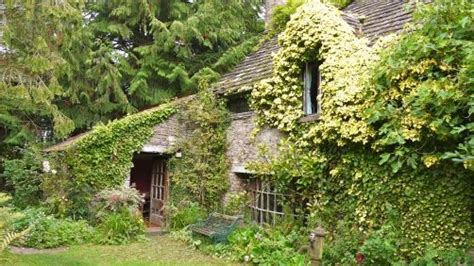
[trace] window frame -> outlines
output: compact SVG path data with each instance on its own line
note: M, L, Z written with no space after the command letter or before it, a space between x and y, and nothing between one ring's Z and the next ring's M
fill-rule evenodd
M317 61L308 61L304 63L302 74L303 96L303 111L304 115L300 119L301 122L311 121L318 120L321 115L321 87L322 77L320 69L321 62ZM316 77L315 85L313 85L313 79L315 72L317 77ZM311 79L311 84L308 86L308 75ZM308 102L308 97L311 102L311 107L309 107ZM308 108L315 109L315 111L308 111ZM311 95L315 93L315 96Z
M251 193L251 203L249 204L249 208L251 212L251 220L259 224L275 224L277 220L285 215L283 211L283 205L286 195L282 193L276 192L275 187L269 182L257 178L253 178L248 181L254 183L246 189Z

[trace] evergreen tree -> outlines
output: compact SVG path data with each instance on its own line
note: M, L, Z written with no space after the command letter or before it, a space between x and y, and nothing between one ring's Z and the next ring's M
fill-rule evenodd
M56 136L61 138L76 130L82 130L100 121L104 121L160 103L173 97L194 92L198 80L203 79L211 81L216 80L220 72L226 71L242 57L242 51L249 51L249 42L243 42L263 32L263 23L259 16L261 0L111 0L88 1L54 0L19 1L11 0L6 3L6 26L2 28L4 52L0 64L0 129L1 141L20 143L31 138L31 134L41 121L52 121ZM222 55L226 60L219 60Z

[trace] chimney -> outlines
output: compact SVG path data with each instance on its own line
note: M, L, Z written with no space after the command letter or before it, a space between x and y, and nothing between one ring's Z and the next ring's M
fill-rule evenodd
M282 5L286 3L286 0L265 0L265 26L268 27L271 21L272 13L275 7Z

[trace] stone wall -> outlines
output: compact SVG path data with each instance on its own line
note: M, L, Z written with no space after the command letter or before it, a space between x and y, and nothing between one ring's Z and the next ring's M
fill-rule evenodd
M249 170L245 168L246 163L266 159L259 155L258 148L261 144L267 146L271 152L275 153L277 144L283 135L276 129L269 129L271 128L262 129L256 137L251 137L255 127L253 112L245 112L247 113L233 114L231 123L227 131L227 135L228 147L226 155L230 162L229 180L231 184L229 192L237 192L242 190L243 186L242 180L238 174L252 174ZM143 152L163 154L169 154L173 152L173 147L179 139L185 137L187 133L183 123L180 123L176 114L164 122L154 127L154 134L150 141L143 147Z
M246 163L266 159L259 155L258 148L261 145L266 145L272 153L276 153L276 147L283 135L276 129L269 129L271 128L262 129L256 137L252 138L252 133L255 128L254 117L253 113L249 112L248 113L234 114L232 116L232 121L227 133L228 148L227 155L231 163L231 168L229 174L231 185L229 192L237 192L242 190L242 180L238 176L239 174L247 174L251 172L245 168Z
M165 154L171 152L178 139L186 135L186 131L184 125L178 121L178 115L172 115L169 119L162 123L154 127L154 135L147 144L146 143L143 149L143 152L147 152L160 153Z

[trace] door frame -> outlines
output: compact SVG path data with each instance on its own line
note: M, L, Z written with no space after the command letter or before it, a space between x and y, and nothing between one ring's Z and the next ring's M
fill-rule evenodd
M153 163L151 176L150 189L150 215L149 220L150 224L156 225L160 227L164 227L167 225L166 216L166 208L169 200L170 192L170 184L168 158L159 156L153 159ZM158 210L154 209L157 208Z

